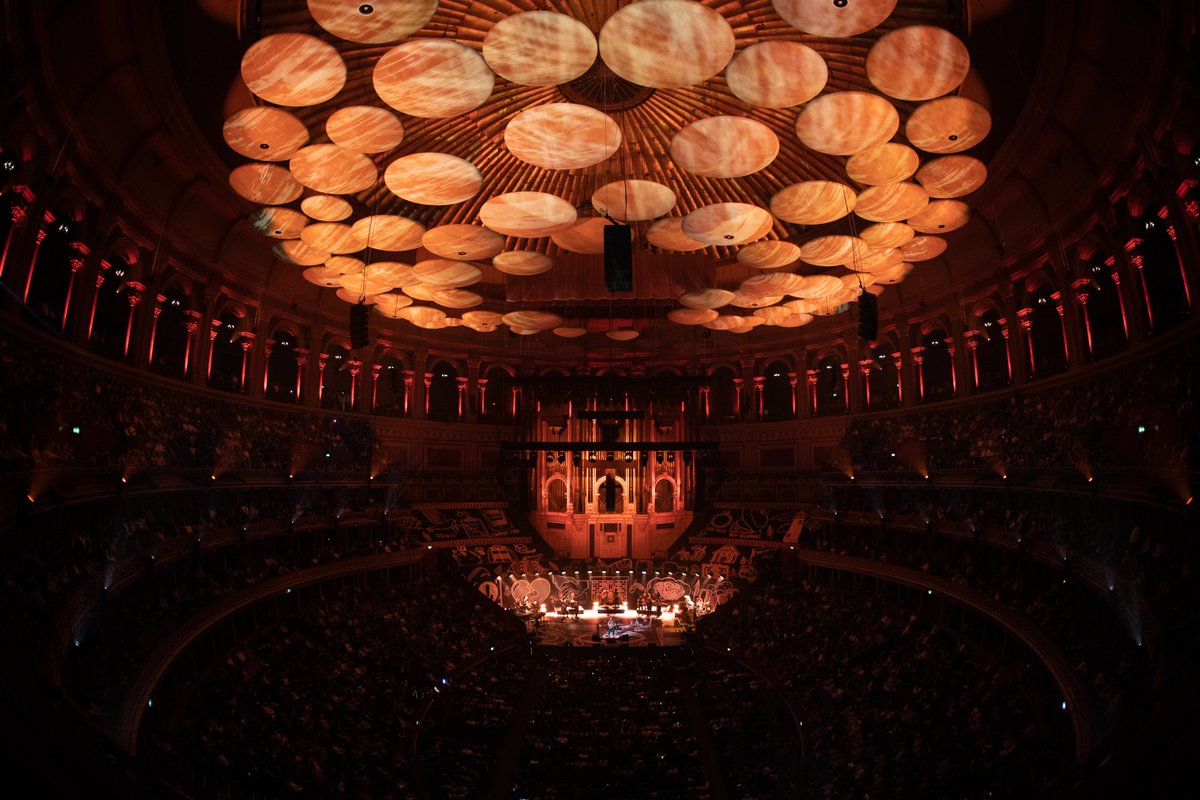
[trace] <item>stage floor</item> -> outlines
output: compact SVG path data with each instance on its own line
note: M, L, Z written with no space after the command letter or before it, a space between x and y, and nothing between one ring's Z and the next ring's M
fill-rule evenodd
M616 647L620 646L641 647L652 645L663 646L678 646L685 643L683 628L674 626L674 619L661 620L657 618L639 619L634 612L598 617L592 612L587 612L576 618L548 614L544 615L535 630L539 633L538 643L545 645L570 645L580 647Z

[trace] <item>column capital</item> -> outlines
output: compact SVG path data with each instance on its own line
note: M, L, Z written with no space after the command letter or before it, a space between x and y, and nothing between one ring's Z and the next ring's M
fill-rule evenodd
M310 351L303 348L295 348L293 351L298 366L302 367L307 364Z
M1033 313L1033 308L1028 306L1018 310L1017 313L1020 325L1023 330L1028 331L1032 328L1032 321L1031 317Z

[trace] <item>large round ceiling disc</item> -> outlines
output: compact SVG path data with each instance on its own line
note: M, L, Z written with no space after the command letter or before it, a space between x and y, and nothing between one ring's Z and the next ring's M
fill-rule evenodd
M549 330L562 325L565 320L560 315L548 312L533 310L521 310L504 314L502 318L504 324L514 329L537 331Z
M920 157L913 148L898 143L889 142L851 156L847 161L846 167L847 175L856 183L868 185L879 185L907 180L917 169L920 163Z
M752 315L763 320L763 324L770 325L779 325L792 318L799 316L795 311L785 306L771 306L757 309L752 314ZM784 325L790 327L790 325Z
M287 160L309 140L309 133L303 123L291 113L282 109L266 106L253 106L236 111L223 123L223 135L226 143L239 154L252 159L271 162Z
M795 296L803 299L796 301L792 301L784 305L800 313L806 313L812 309L805 306L808 301L820 301L842 290L844 284L837 278L830 275L816 275L807 277L804 285Z
M970 210L966 203L956 200L933 200L923 210L908 219L908 224L919 232L940 234L950 232L963 226L970 220Z
M424 226L409 218L397 215L375 215L362 218L352 225L351 233L364 248L388 251L403 251L415 249L421 245L426 230Z
M318 144L302 148L291 158L290 167L292 174L298 182L317 192L336 195L357 193L372 188L378 180L378 173L375 163L367 156L347 150L333 144Z
M616 341L630 341L637 338L640 334L639 330L628 328L620 328L608 331L604 334L609 338Z
M969 71L970 61L967 49L955 35L944 29L927 25L914 25L893 30L887 33L873 45L867 56L866 69L868 78L875 87L885 94L899 99L916 101L932 99L949 93L961 84Z
M777 136L769 127L758 121L742 117L718 116L698 120L686 126L673 137L670 147L671 158L681 169L699 176L715 178L732 178L748 175L767 167L778 154L780 145Z
M501 252L493 258L493 266L498 270L506 274L517 276L530 276L540 274L550 270L553 266L553 259L546 255L535 251L519 250Z
M908 243L899 248L906 261L915 262L930 260L942 254L948 247L946 240L935 236L920 236L913 239Z
M525 162L547 169L578 169L603 162L615 153L621 144L621 133L617 123L601 111L586 106L568 103L551 103L519 112L507 125L504 131L504 142L513 155Z
M890 15L897 4L897 0L851 0L839 3L831 0L772 0L772 4L781 17L794 27L804 32L823 37L846 37L858 35L878 26Z
M929 201L928 193L918 183L900 182L869 187L859 194L855 214L861 218L875 222L900 222L913 216L925 208Z
M774 269L789 265L799 259L801 249L796 245L785 241L773 240L752 243L740 248L737 252L737 259L739 263L752 268L763 269Z
M746 279L739 285L739 291L749 295L767 297L781 297L785 295L795 295L801 291L805 281L803 277L794 273L785 272L759 274Z
M817 266L836 266L851 262L856 258L863 258L869 253L870 247L858 237L842 235L830 235L816 238L801 246L801 259L807 263Z
M622 78L638 85L654 88L681 87L695 85L715 76L726 66L735 51L735 36L729 24L719 13L693 0L642 0L636 3L622 7L604 23L599 35L599 50L605 65Z
M252 226L259 232L269 237L281 239L296 239L309 220L304 214L289 208L272 206L262 208L250 214L248 219Z
M683 234L706 244L726 246L746 243L762 238L773 228L774 220L768 211L753 205L742 203L718 203L702 207L684 217L681 227Z
M872 247L900 247L907 244L914 238L915 232L909 225L897 222L883 222L870 226L859 232L859 237Z
M329 195L312 195L301 200L301 209L305 214L314 219L326 222L336 222L344 220L353 213L353 207L349 202L340 197Z
M588 334L588 329L584 327L570 326L559 326L552 329L552 333L562 338L577 338Z
M775 216L788 222L806 225L818 225L846 217L854 208L858 198L851 187L841 183L826 181L805 181L783 188L771 198L770 205L771 211Z
M772 108L785 108L802 104L814 98L826 85L828 78L828 68L821 56L813 49L797 42L785 41L766 41L751 45L735 55L726 68L725 75L726 81L734 95L754 106Z
M457 42L441 39L418 39L396 46L383 55L376 64L373 74L373 84L377 93L388 105L403 113L422 118L444 118L456 116L477 108L490 96L494 86L494 75L481 56L470 48Z
M303 278L308 282L323 288L341 288L340 280L341 274L327 269L324 267L317 266L305 269L302 274Z
M952 96L926 102L916 108L911 114L906 124L905 132L908 139L913 146L925 151L939 154L960 152L974 146L985 138L991 127L990 113L979 103L964 97Z
M907 262L903 262L887 269L872 273L871 276L875 284L886 284L891 285L899 283L914 269L913 265Z
M472 264L465 262L446 259L430 259L419 263L413 266L413 275L424 283L440 288L458 288L476 283L482 278L482 272Z
M355 252L362 249L362 245L352 236L350 225L339 223L327 223L322 222L310 224L301 230L300 237L304 243L312 247L332 253L346 253Z
M569 252L584 254L602 254L605 250L605 240L604 229L614 224L601 217L579 218L572 226L551 234L552 241L561 248Z
M502 324L502 314L494 311L484 310L472 310L463 313L461 317L465 323L474 324L497 325Z
M928 162L917 171L916 179L933 198L955 198L965 196L979 189L987 179L987 167L979 160L970 156L960 155L948 155Z
M691 309L715 309L728 305L734 298L734 292L722 289L709 288L684 293L678 299L681 304Z
M846 263L846 267L854 272L874 272L890 268L903 261L903 254L898 248L871 248L866 255Z
M476 307L484 302L482 296L474 292L461 289L441 289L433 293L433 302L446 308L459 309L467 309Z
M646 240L652 245L663 250L683 252L698 250L707 246L705 243L695 240L682 231L683 218L677 217L670 217L655 221L646 232Z
M844 91L821 96L806 105L797 118L795 129L798 137L804 145L819 152L831 155L852 155L878 146L889 140L899 129L899 116L897 111L884 97L866 92Z
M667 313L667 318L671 321L683 325L701 325L715 319L720 315L717 311L712 309L690 308L681 308L677 309L673 309Z
M253 163L238 166L230 172L229 182L232 189L243 198L252 202L265 205L280 205L295 201L303 192L303 188L286 168L275 164Z
M437 0L343 0L308 0L309 12L320 26L330 33L343 39L363 44L383 44L397 41L421 29L432 17L438 6Z
M370 306L376 303L375 299L376 295L342 287L336 291L336 295L339 299L352 305L356 305L361 304Z
M502 252L505 241L504 237L480 225L466 224L451 224L432 228L425 233L421 242L425 249L437 256L454 260L481 260L491 258Z
M241 72L243 80L252 93L266 101L279 105L293 107L316 105L332 98L340 92L346 82L347 72L344 61L333 46L313 36L297 33L279 33L264 37L250 46L242 57Z
M412 305L398 310L397 318L406 320L418 327L429 329L435 329L446 327L446 313L440 309L424 306Z
M411 306L413 301L409 296L403 294L393 293L387 293L375 296L375 310L384 316L391 318L397 318L399 310Z
M449 154L426 152L407 155L394 161L385 169L384 180L389 190L403 199L425 205L449 205L470 199L478 193L482 184L482 177L478 169L468 161Z
M390 151L397 147L403 139L405 131L402 123L391 111L373 106L348 106L337 109L326 121L326 131L331 141L344 149L361 153L378 153Z
M431 284L427 284L418 280L413 283L409 283L402 286L402 292L406 295L414 299L426 302L433 302L433 294L444 287L438 287Z
M713 330L720 330L731 331L740 328L745 324L746 318L739 315L723 315L701 324L706 328Z
M327 272L341 276L350 275L360 275L364 272L366 265L361 259L345 256L332 256L325 263L325 268Z
M748 291L740 288L733 293L733 297L730 301L729 305L740 308L759 308L774 305L782 300L783 295L765 295Z
M571 226L578 216L573 205L565 200L552 194L537 192L513 192L494 196L485 202L479 212L480 220L489 228L503 235L526 238L542 237Z
M636 221L654 219L670 212L676 202L676 195L672 190L663 184L651 181L634 179L612 182L602 186L594 192L591 199L593 207L601 213L623 221Z
M515 83L530 86L550 86L566 83L584 74L595 62L598 45L595 37L587 25L567 15L548 11L536 10L511 15L497 22L483 39L483 58L497 74Z
M331 256L330 252L309 246L300 239L295 239L278 242L273 249L274 255L282 260L301 266L314 266L322 264Z

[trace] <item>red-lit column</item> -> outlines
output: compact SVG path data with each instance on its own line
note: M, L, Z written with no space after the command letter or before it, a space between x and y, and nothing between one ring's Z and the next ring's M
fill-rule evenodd
M1075 298L1080 307L1080 313L1083 319L1085 329L1087 349L1089 355L1093 354L1093 345L1092 332L1090 324L1090 316L1087 309L1087 303L1089 298L1089 294L1087 290L1091 282L1089 278L1081 278L1072 282L1072 287Z
M1072 349L1069 344L1067 329L1064 313L1064 309L1061 292L1057 291L1051 294L1051 298L1055 301L1055 306L1060 322L1060 336L1061 334L1067 364L1073 364Z
M700 389L705 422L711 422L711 411L710 390L710 386L702 386Z
M368 411L372 413L376 410L377 404L377 398L378 384L382 367L378 364L371 365L371 396L370 405Z
M1010 336L1010 329L1006 318L999 318L997 321L1000 328L1003 340L1005 355L1007 372L1009 383L1013 383L1013 371L1011 347Z
M153 360L158 321L162 311L162 304L167 298L160 294L155 296L156 297L152 312L152 317L150 329L146 364L151 364Z
M185 328L187 332L187 337L185 343L185 351L183 367L183 377L186 378L189 374L189 369L194 345L200 325L202 314L197 311L189 310L185 312L186 319L185 324Z
M1028 366L1028 374L1032 377L1036 377L1036 365L1034 345L1031 333L1033 323L1032 318L1033 309L1029 307L1020 308L1017 313L1021 330L1027 345L1027 353L1029 361Z
M78 274L83 268L86 262L86 258L90 253L90 249L83 242L73 242L71 246L72 254L69 259L71 271L61 316L61 329L65 331L73 293Z
M955 356L956 352L954 341L952 337L946 337L944 340L947 346L947 351L950 357L952 388L952 395L957 397L957 364Z
M851 409L849 382L850 369L848 363L843 363L839 366L842 378L842 396L845 410L848 414Z
M818 412L817 381L818 376L816 369L807 369L806 374L808 387L809 409L809 416L816 416Z
M754 389L756 398L755 405L757 409L757 419L761 420L764 416L765 377L759 376L753 377Z
M1121 284L1120 274L1115 265L1115 260L1111 258L1106 261L1106 265L1112 268L1111 276L1116 290L1123 328L1126 341L1130 341L1131 337L1124 294Z
M481 417L487 416L487 401L486 397L488 378L480 378L476 381L479 388L478 413Z
M923 367L923 354L926 348L922 346L911 348L912 356L917 378L918 398L918 402L923 402L924 398Z
M269 378L270 360L274 345L277 341L272 338L266 338L264 346L264 355L262 367L262 381L261 386L264 397L267 392Z
M47 226L54 222L55 218L52 212L46 211L43 217L43 223L39 228L35 238L35 243L28 264L27 272L22 297L22 302L27 302L38 257L39 250L47 235L48 231Z
M793 417L797 416L798 412L798 382L797 373L793 372L788 372L790 390L791 408L791 412Z
M242 334L242 338L240 345L243 352L240 374L240 382L239 387L242 392L249 394L246 384L247 369L251 350L252 350L256 336L253 332L246 332Z
M1173 249L1174 253L1175 261L1181 273L1181 283L1184 291L1185 301L1189 310L1192 306L1190 281L1187 269L1185 267L1185 259L1181 257L1177 235L1177 231L1174 224L1169 224L1167 228L1167 232L1174 245Z
M863 386L863 392L865 404L865 410L871 410L870 371L872 367L872 359L859 359L858 364Z
M980 384L979 379L978 356L977 351L979 344L979 332L973 330L966 333L965 338L972 369L972 389L977 392Z
M352 360L348 362L348 366L351 377L350 396L350 410L357 410L357 391L358 379L361 372L362 362Z
M899 351L890 354L893 364L896 378L897 388L897 399L899 404L903 404L904 400L904 396L902 364L902 355Z
M740 378L733 378L735 389L735 406L734 410L736 418L740 420L741 418L743 406L743 395L744 379Z
M213 355L215 348L215 340L221 327L221 323L219 319L213 319L210 324L209 337L209 344L206 362L206 370L205 372L206 382L211 379L211 374Z
M318 390L317 397L318 405L323 402L324 384L324 376L329 356L323 353L318 356Z
M1151 330L1155 329L1154 324L1152 307L1144 273L1144 257L1135 251L1142 241L1141 237L1134 237L1126 242L1125 249L1128 254L1131 265L1136 269L1149 325Z
M297 404L301 403L304 370L308 362L309 350L302 348L296 348L294 351L297 367L295 390L295 400Z
M11 208L11 225L6 237L3 248L0 252L0 278L4 275L5 269L13 242L19 232L23 230L28 218L29 205L28 201L33 198L26 193L26 202L16 202Z
M145 286L136 282L129 282L127 285L127 297L130 307L124 343L123 354L126 359L129 355L134 319L135 310L142 300L145 289Z
M457 417L460 421L464 418L466 410L467 387L468 379L465 377L456 377L457 395Z
M430 397L429 399L432 377L432 373L424 373L424 401L423 416L428 419L430 406Z
M403 415L407 417L410 413L410 405L415 383L413 370L405 370L403 382L405 387L404 392Z
M105 272L109 267L107 261L101 261L101 270L97 273L94 290L92 294L86 331L86 341L90 342L93 333L94 325L94 320L97 308L101 288L106 278Z

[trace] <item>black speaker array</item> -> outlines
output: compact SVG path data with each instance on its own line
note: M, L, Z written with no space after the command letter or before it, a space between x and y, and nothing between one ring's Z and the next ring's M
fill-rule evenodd
M370 342L369 317L370 307L363 303L350 306L349 322L351 349L355 349L367 346Z
M633 290L632 262L632 243L630 226L611 224L604 227L604 260L606 289L610 292L627 292Z
M877 338L878 330L878 300L876 296L865 291L858 299L858 337L868 341L873 341Z

